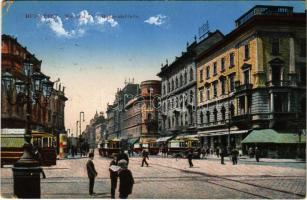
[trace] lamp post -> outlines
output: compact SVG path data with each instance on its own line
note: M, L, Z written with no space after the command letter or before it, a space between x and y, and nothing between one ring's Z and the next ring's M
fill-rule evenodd
M22 105L26 104L26 122L25 129L23 150L23 154L19 160L15 163L13 168L14 190L14 195L19 198L40 198L40 173L42 169L39 165L38 161L33 158L31 139L32 138L31 134L32 132L31 128L32 120L32 103L38 104L40 105L43 96L45 100L45 104L46 106L53 90L53 82L50 82L48 77L39 72L33 72L33 65L30 61L28 56L23 66L25 78L24 81L18 80L15 81L12 75L7 72L3 74L2 78L2 82L7 92L8 102L13 105L17 104ZM16 91L17 97L15 103L11 103L14 91Z

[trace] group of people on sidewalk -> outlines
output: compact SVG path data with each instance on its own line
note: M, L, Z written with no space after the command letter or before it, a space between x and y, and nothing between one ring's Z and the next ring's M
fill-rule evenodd
M129 160L128 155L122 150L118 155L114 154L113 153L113 158L110 164L109 170L110 174L111 184L111 198L115 200L115 191L117 187L118 177L120 182L119 185L119 198L124 199L128 198L128 197L132 192L134 181L134 177L133 179L132 173L128 168ZM98 174L93 163L94 153L90 153L89 155L89 159L86 165L89 181L89 192L90 196L95 194L93 190L94 186L95 178L96 178Z

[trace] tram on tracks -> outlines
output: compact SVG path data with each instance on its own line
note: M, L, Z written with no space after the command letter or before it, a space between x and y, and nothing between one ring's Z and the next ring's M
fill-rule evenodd
M121 140L116 138L114 139L108 140L103 142L100 144L99 153L102 156L107 157L111 157L113 153L114 154L118 154L120 152L121 146Z
M200 158L200 149L201 147L199 139L195 137L191 137L179 136L174 139L170 140L168 143L168 149L167 154L172 156L181 157L186 157L189 151L192 150L193 152L193 157L196 158Z
M3 165L12 164L16 163L19 160L23 153L24 138L24 134L25 130L23 129L2 130L1 131L1 168ZM56 138L50 133L39 131L33 130L31 135L32 137L31 142L38 150L41 155L41 165L46 166L56 165L57 154L56 151Z

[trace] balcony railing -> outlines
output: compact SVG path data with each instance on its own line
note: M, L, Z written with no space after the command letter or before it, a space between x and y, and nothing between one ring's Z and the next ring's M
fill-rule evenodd
M271 81L266 82L266 86L268 87L281 86L289 86L290 85L290 81L286 80L279 80L275 81L269 80Z
M242 85L238 85L235 87L235 91L238 92L248 91L252 89L253 85L254 84L244 84Z

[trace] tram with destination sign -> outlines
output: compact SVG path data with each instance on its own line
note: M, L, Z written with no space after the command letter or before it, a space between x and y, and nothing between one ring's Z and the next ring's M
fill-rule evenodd
M192 150L193 152L193 158L200 158L200 149L201 147L200 142L198 138L186 137L176 137L176 138L169 141L168 144L168 149L167 154L172 156L179 157L186 157L189 151Z

